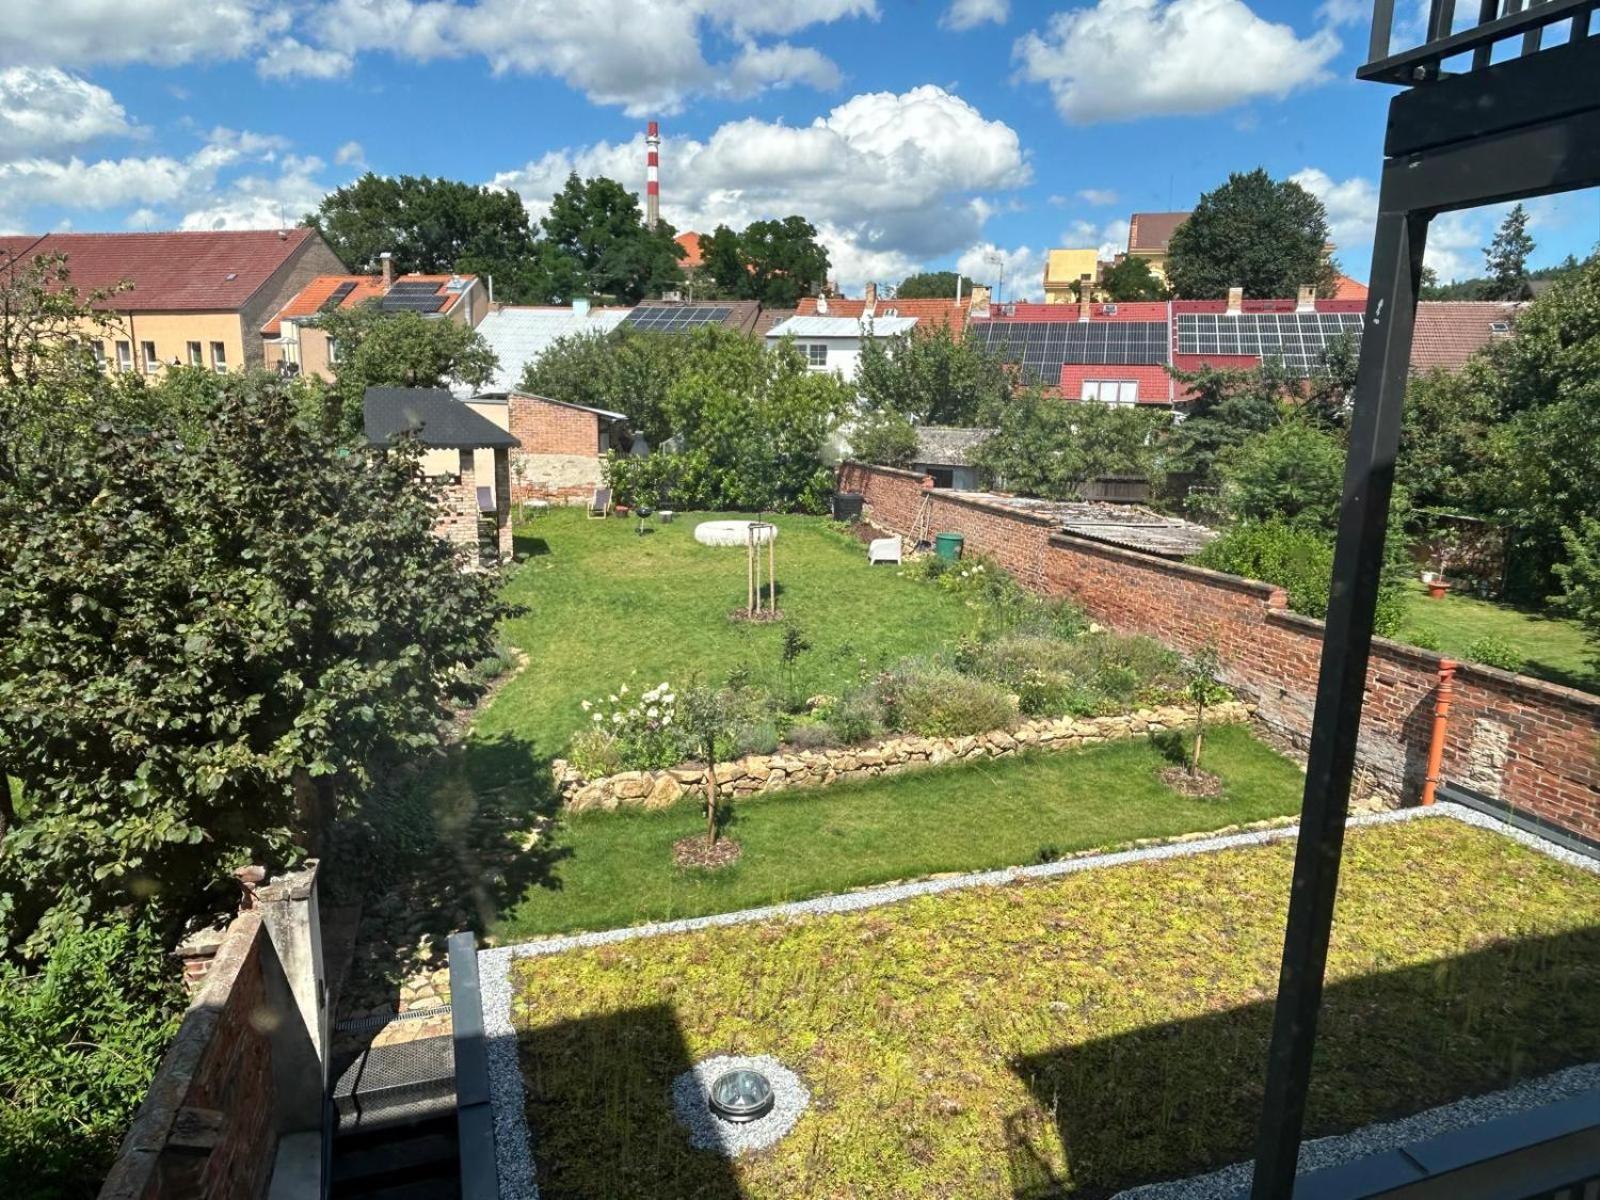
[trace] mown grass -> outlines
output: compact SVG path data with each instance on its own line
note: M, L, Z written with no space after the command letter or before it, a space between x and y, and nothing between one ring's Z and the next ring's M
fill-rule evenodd
M1258 1110L1293 849L1292 842L1084 873L1052 881L931 896L864 913L712 930L516 962L515 1006L541 1194L560 1200L584 1198L1029 1198L1091 1196L1248 1157ZM1405 1114L1600 1055L1600 881L1488 832L1434 820L1354 831L1349 838L1306 1132L1314 1137ZM784 1142L735 1163L690 1148L667 1100L671 1079L700 1059L719 1053L771 1053L805 1077L813 1104Z
M1451 593L1439 599L1431 599L1420 581L1408 589L1405 621L1398 639L1405 642L1420 637L1448 656L1471 661L1470 649L1477 640L1492 637L1505 640L1525 658L1522 673L1591 692L1600 692L1600 678L1591 659L1592 650L1580 625L1546 613Z
M724 832L743 846L739 863L715 872L679 870L670 859L672 841L704 829L702 810L690 799L668 810L571 813L550 836L553 874L514 905L494 930L500 940L522 940L543 934L620 926L789 901L902 878L1028 863L1139 839L1207 830L1294 813L1300 801L1301 776L1297 767L1234 726L1208 734L1205 765L1225 780L1225 794L1219 799L1189 799L1172 792L1157 776L1168 761L1146 738L1075 753L1038 753L1027 757L935 769L862 783L753 798L734 804Z

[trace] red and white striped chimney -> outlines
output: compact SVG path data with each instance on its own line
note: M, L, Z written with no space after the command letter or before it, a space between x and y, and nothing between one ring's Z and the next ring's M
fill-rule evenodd
M653 120L648 123L647 136L647 190L646 219L648 228L654 230L657 226L659 218L659 157L660 139L658 122Z

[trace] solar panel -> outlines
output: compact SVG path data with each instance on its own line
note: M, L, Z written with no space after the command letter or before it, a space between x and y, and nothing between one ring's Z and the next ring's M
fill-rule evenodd
M424 313L439 311L444 305L447 298L432 294L396 294L392 291L382 299L380 306L383 311L410 311Z
M1009 363L1020 367L1024 376L1034 382L1056 384L1063 364L1103 365L1158 365L1168 362L1170 336L1166 322L1044 322L1006 321L974 323L971 334L978 344Z
M388 294L413 295L436 295L439 289L438 282L422 281L406 281L402 280L392 285Z
M659 332L677 332L724 321L732 311L728 306L658 306L646 305L635 308L623 323L637 329Z
M345 282L338 285L334 291L320 307L319 311L329 311L339 307L343 302L357 286L354 282Z
M1227 314L1178 314L1177 319L1177 352L1184 355L1247 356L1276 360L1296 374L1309 375L1319 368L1330 341L1349 334L1359 343L1364 322L1360 313L1295 313Z

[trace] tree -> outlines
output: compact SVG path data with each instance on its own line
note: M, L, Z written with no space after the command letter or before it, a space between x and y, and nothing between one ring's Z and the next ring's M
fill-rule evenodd
M1028 390L994 414L997 428L973 454L976 464L1001 486L1024 495L1057 500L1078 498L1085 480L1108 474L1151 475L1156 472L1154 440L1170 419L1166 413L1130 406L1111 406L1096 401L1068 402Z
M1527 261L1535 249L1535 243L1527 231L1529 218L1524 206L1518 202L1504 219L1490 245L1484 249L1486 271L1489 277L1484 299L1519 300L1528 296Z
M1324 206L1315 196L1293 181L1274 181L1262 168L1245 174L1234 173L1224 185L1202 196L1193 213L1172 235L1166 270L1176 295L1187 300L1224 298L1231 287L1243 287L1246 297L1267 298L1294 296L1299 285L1316 285L1320 294L1330 294L1337 272L1325 253L1330 233Z
M318 231L334 251L354 272L375 273L381 269L381 253L390 252L396 273L471 273L494 276L498 298L520 304L552 299L542 256L521 197L514 191L425 176L384 177L368 172L351 184L331 192L303 222Z
M1196 475L1196 485L1213 486L1218 455L1277 424L1297 384L1276 361L1270 360L1255 369L1240 370L1205 367L1190 373L1172 371L1174 377L1187 386L1192 395L1186 418L1174 430L1167 447L1175 468Z
M614 180L603 177L583 180L574 172L553 199L550 210L541 223L552 255L568 260L586 295L632 304L683 282L683 273L678 261L685 251L674 240L676 231L665 221L652 230L646 226L636 196Z
M1015 376L998 357L960 337L944 324L889 337L865 339L857 362L856 385L866 409L897 412L919 423L939 425L969 425L983 419L983 414L1005 408L1015 391Z
M716 844L718 829L718 784L715 776L718 748L729 722L730 704L728 696L721 690L694 682L680 696L677 710L679 720L694 751L703 756L705 763L705 812L707 823L706 839L708 847Z
M374 302L351 308L334 308L311 323L335 342L339 353L333 364L335 382L329 393L328 425L350 437L359 434L366 388L376 386L438 388L457 381L475 389L492 379L499 361L482 336L465 323L428 318L415 312L385 312Z
M856 422L849 434L852 457L863 462L891 467L904 468L911 464L918 450L918 440L915 427L904 415L892 410L881 410L869 413Z
M710 276L720 294L735 298L757 300L768 307L793 308L801 296L818 294L825 284L830 262L826 251L817 240L815 227L801 217L792 215L781 220L756 221L738 233L723 224L701 240L702 272Z
M1101 281L1101 287L1113 302L1160 301L1170 297L1170 289L1151 269L1147 261L1142 258L1127 256L1117 263L1104 269Z
M894 290L895 299L956 299L958 294L963 297L970 296L975 283L971 278L954 271L945 270L941 271L915 273L905 278Z
M1554 574L1561 586L1561 592L1551 598L1552 602L1582 626L1590 642L1590 656L1596 668L1600 670L1600 519L1584 514L1576 525L1563 528L1561 533L1567 561L1555 564Z
M1309 381L1303 410L1309 419L1323 428L1345 432L1353 407L1359 368L1360 344L1352 335L1345 333L1329 340Z
M728 298L740 298L742 292L748 285L748 268L738 232L721 223L712 232L701 237L700 244L702 263L698 274L711 282L713 294Z
M519 387L528 393L625 414L632 430L654 447L660 447L675 431L666 400L688 357L691 341L679 335L639 330L624 326L608 333L597 332L571 335L558 339L525 368ZM718 328L717 335L744 336Z
M1200 774L1205 731L1205 710L1208 705L1220 702L1227 698L1228 692L1220 680L1221 666L1220 656L1214 646L1206 645L1194 653L1183 665L1184 691L1196 710L1194 739L1188 765L1189 776Z
M38 951L63 933L117 907L140 906L179 912L241 862L279 864L317 847L339 802L370 783L374 766L437 744L442 701L476 691L464 668L491 652L503 606L493 574L460 571L453 548L433 534L433 500L418 484L415 451L359 455L297 416L291 389L265 373L228 378L202 438L189 440L157 411L131 426L110 413L90 439L66 427L45 432L59 447L53 465L0 483L0 688L0 768L20 783L23 803L0 851L0 946Z
M1492 437L1496 424L1496 405L1483 363L1477 361L1458 373L1437 369L1409 379L1405 400L1397 476L1407 484L1419 508L1439 508L1471 515L1490 516L1496 504L1491 494Z
M1336 525L1342 490L1345 449L1334 436L1303 420L1286 420L1219 454L1220 506L1225 516L1234 522L1278 520L1288 525L1332 530Z

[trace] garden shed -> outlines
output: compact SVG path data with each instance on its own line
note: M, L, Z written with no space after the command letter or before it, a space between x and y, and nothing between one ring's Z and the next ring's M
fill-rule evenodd
M387 448L403 437L412 436L425 451L423 471L439 488L439 507L435 530L442 538L461 545L482 547L487 524L493 523L490 557L509 562L512 553L510 451L521 443L504 427L453 397L446 389L373 387L365 392L363 407L364 431L368 445L379 450ZM493 469L479 471L478 452L486 451Z

